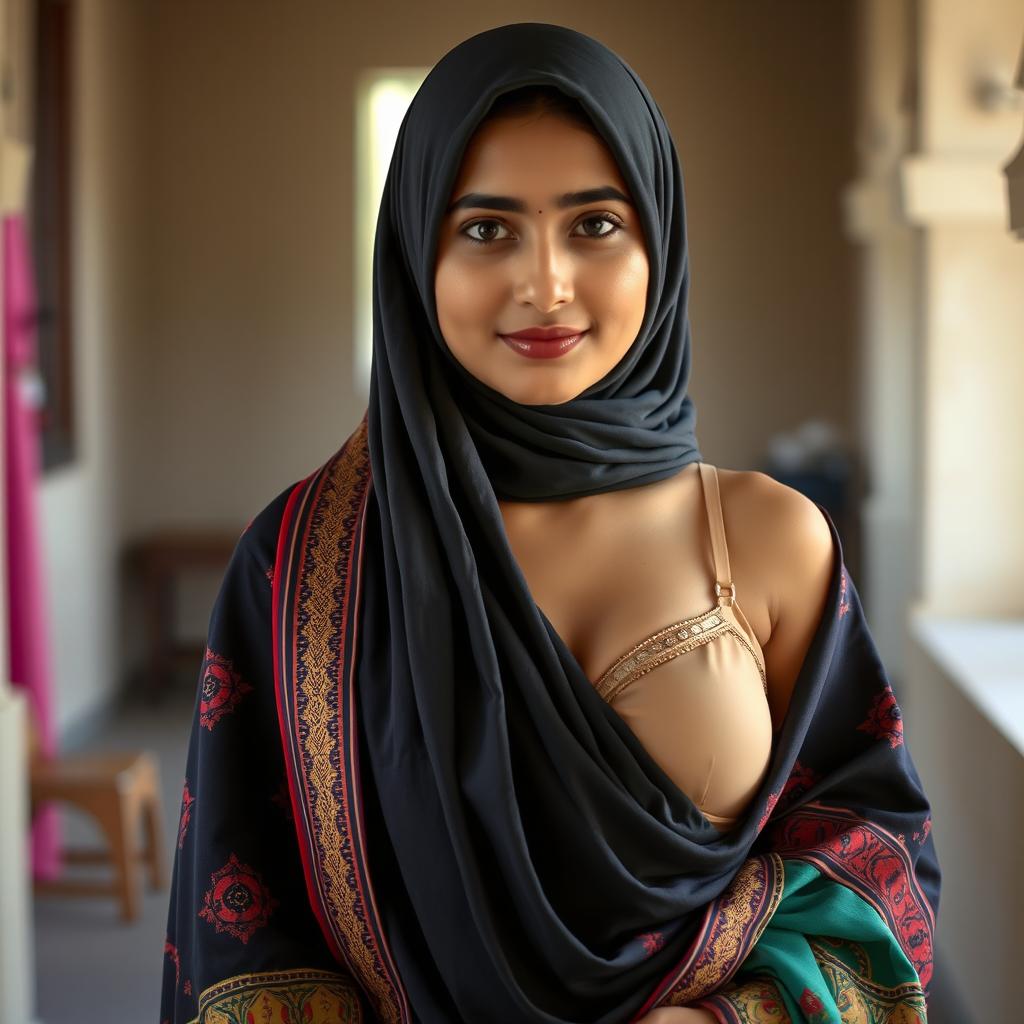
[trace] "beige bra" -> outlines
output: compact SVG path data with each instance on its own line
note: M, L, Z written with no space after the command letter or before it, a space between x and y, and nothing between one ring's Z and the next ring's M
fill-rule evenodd
M767 774L772 744L772 729L763 652L737 601L731 575L716 467L699 462L714 563L716 604L710 609L663 627L622 655L594 683L599 694L612 705L667 775L688 795L711 824L724 832L736 824Z

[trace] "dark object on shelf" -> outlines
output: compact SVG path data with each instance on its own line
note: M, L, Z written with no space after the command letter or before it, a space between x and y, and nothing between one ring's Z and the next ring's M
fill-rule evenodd
M787 470L765 461L759 468L778 481L799 491L825 508L832 518L841 534L849 516L851 496L852 467L846 463L839 463L837 459L834 464L822 469Z

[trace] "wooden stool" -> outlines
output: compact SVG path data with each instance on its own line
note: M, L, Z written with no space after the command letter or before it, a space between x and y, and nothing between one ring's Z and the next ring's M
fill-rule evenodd
M209 528L166 528L154 531L136 540L125 552L124 559L127 570L140 582L145 619L148 682L145 689L151 703L156 703L169 687L174 666L187 663L193 670L202 661L205 644L182 644L175 638L173 629L177 587L180 577L191 571L225 571L242 530Z
M136 919L139 909L138 863L140 859L148 866L151 889L163 889L166 885L162 842L158 768L154 757L147 752L129 751L62 756L52 759L35 759L30 766L30 790L32 807L49 800L68 803L91 815L98 823L108 842L108 850L62 849L61 857L64 864L113 863L116 875L111 883L66 879L35 883L38 893L78 896L113 895L119 897L122 920L129 922ZM138 841L140 821L143 826L146 840L145 848L140 851Z

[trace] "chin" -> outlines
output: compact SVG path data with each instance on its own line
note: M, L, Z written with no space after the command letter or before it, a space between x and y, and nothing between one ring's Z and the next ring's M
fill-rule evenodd
M499 389L509 399L523 405L535 406L548 405L560 405L572 400L585 390L587 385L582 385L577 387L569 388L562 387L553 389L549 388L542 389L525 387L518 391L510 392L504 389Z

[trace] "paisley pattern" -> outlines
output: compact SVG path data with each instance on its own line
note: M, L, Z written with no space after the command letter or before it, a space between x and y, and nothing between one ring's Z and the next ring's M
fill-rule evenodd
M701 1002L699 1006L716 1012L716 1021L723 1021L727 1024L795 1024L778 987L771 978L754 978L740 982L733 982L723 986L719 993Z
M899 840L877 823L862 819L852 810L813 803L793 811L779 822L774 834L774 849L807 862L850 888L879 913L917 971L921 983L926 990L931 980L933 959L934 914L913 872L909 851Z

